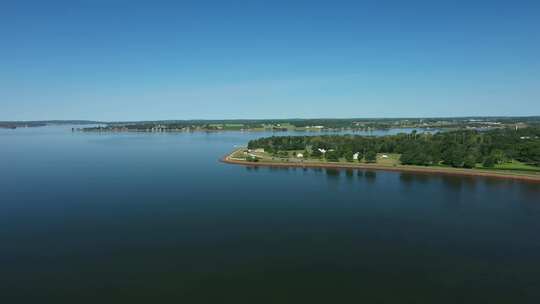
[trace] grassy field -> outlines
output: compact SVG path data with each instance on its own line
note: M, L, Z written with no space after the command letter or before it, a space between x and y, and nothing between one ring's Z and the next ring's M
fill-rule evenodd
M392 166L396 166L401 164L400 160L399 160L401 155L399 154L386 153L386 154L377 154L377 161L376 163L380 165ZM386 155L387 157L388 158L383 158L383 155Z
M496 169L513 170L533 170L540 171L540 168L522 163L514 160L508 163L500 164L499 164L495 166Z
M281 162L292 162L315 163L329 163L352 164L365 164L367 163L363 160L359 162L357 161L349 162L345 159L341 159L337 162L332 162L325 159L317 158L298 158L296 154L305 152L302 150L298 150L294 151L288 151L288 157L281 157L270 154L266 152L249 152L252 154L257 156L260 161L280 163ZM474 169L500 171L508 171L540 174L540 168L525 164L514 160L515 161L497 165L493 168L484 168L480 163ZM401 166L400 158L400 154L390 153L379 153L377 156L377 161L373 165L389 167L394 167ZM246 149L236 151L231 155L233 158L244 159L247 157ZM451 169L452 167L442 164L430 166L431 167L447 168ZM383 157L384 154L388 157Z
M540 167L537 167L530 165L514 160L511 161L506 163L501 164L497 164L494 168L486 168L480 165L476 167L480 169L497 170L520 171L525 172L536 172L540 173Z

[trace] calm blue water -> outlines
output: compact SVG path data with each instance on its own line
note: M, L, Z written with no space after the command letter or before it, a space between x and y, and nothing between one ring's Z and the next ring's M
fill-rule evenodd
M160 302L195 303L538 303L540 292L540 185L504 180L393 173L389 172L251 168L220 163L218 159L238 145L246 144L249 139L265 135L260 133L100 134L73 133L65 126L0 131L0 303L77 303L86 298L91 302L137 303Z

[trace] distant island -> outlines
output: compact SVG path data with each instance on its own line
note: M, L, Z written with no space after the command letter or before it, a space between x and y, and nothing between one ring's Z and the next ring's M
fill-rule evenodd
M164 121L124 122L101 123L99 126L76 129L85 132L170 132L211 131L270 131L274 132L291 131L321 132L326 131L369 131L374 130L419 128L426 129L442 129L446 130L465 129L494 129L511 127L512 128L523 128L532 124L540 124L540 117L472 117L450 118L391 118L369 119L362 118L340 119L294 119L272 120L186 120Z
M0 121L0 128L6 129L29 128L42 127L52 125L85 125L96 124L100 123L95 121L79 120L46 120L42 121Z
M463 130L432 133L413 133L383 136L335 135L307 136L274 136L251 140L245 148L238 149L223 158L224 162L236 164L295 167L358 168L383 170L489 176L520 179L540 182L540 126L532 126L525 128L500 128L486 131L472 130Z

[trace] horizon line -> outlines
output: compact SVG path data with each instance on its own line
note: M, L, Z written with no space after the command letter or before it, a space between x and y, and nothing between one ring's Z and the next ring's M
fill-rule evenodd
M0 123L29 122L84 122L107 123L119 123L142 122L162 122L185 121L263 121L288 120L351 120L355 119L364 120L400 119L436 119L481 118L540 118L540 114L536 115L478 115L456 116L402 116L404 117L390 116L386 117L382 116L378 117L323 117L301 118L231 118L201 118L179 119L153 119L131 120L103 120L81 119L49 119L27 120L1 120Z

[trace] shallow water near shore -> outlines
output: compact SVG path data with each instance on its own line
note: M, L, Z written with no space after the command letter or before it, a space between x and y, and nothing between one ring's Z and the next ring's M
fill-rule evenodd
M254 303L355 302L384 303L536 303L540 296L540 236L540 185L509 180L375 171L289 168L252 168L221 163L217 160L238 145L245 145L249 139L269 135L256 132L189 133L167 134L139 133L79 133L65 127L0 130L0 230L1 298L13 304L25 300L57 303L82 297L101 302L147 302L151 300L193 303L237 302Z

